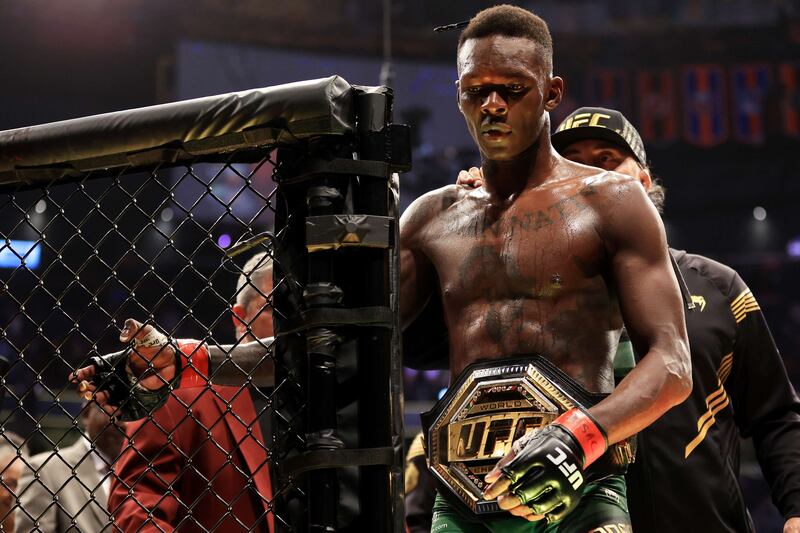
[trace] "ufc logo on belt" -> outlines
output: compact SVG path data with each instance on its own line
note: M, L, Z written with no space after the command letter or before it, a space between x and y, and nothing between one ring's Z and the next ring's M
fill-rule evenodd
M556 465L572 485L573 489L577 490L583 484L583 478L581 473L577 468L575 464L565 462L566 456L565 452L561 448L557 447L555 449L558 455L547 454L547 458L555 465Z

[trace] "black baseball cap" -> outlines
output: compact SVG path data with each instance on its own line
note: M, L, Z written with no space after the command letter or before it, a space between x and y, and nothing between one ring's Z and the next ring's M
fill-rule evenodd
M551 137L552 144L556 150L560 152L570 144L577 141L589 139L601 139L630 150L641 165L647 165L647 159L642 140L638 132L625 117L621 112L615 110L596 107L581 107L570 114L557 128Z

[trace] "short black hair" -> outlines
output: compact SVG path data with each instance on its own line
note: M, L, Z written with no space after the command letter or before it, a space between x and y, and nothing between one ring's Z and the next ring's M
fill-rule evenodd
M540 17L525 9L515 6L505 4L491 7L481 11L474 16L460 35L457 49L460 50L465 41L495 35L501 35L509 37L523 37L534 41L541 49L547 66L552 70L553 47L551 34L546 22Z

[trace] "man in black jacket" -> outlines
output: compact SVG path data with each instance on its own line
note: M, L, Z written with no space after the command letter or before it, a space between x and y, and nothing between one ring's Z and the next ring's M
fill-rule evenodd
M692 358L694 387L691 396L640 433L638 456L627 477L630 508L634 530L651 531L700 531L731 532L754 531L738 482L740 437L752 437L764 475L770 486L774 503L786 520L784 532L800 532L800 404L756 299L734 269L702 256L672 250L696 308L686 315ZM640 136L620 112L598 108L580 108L567 117L552 136L553 145L565 158L638 177L658 208L663 204L663 189L652 180Z
M738 482L740 437L752 437L762 469L771 489L773 501L786 520L783 533L800 533L800 401L790 382L757 300L735 270L708 258L671 249L696 308L686 316L693 366L693 388L692 395L638 435L638 455L628 474L628 501L634 530L653 533L682 531L735 532L754 531ZM652 179L640 135L620 112L601 108L580 108L565 119L552 136L552 144L566 159L630 175L639 179L659 211L663 207L664 189ZM629 341L622 341L615 361L619 376L634 365ZM481 186L480 172L473 168L469 176L462 172L458 182L470 186ZM408 497L410 524L424 512L413 493ZM424 488L423 471L415 487Z

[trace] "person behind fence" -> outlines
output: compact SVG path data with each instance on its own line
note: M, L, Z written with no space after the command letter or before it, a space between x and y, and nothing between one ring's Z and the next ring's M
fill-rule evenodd
M125 423L114 420L92 400L83 404L79 417L82 430L76 442L69 446L33 456L19 481L18 490L19 503L15 514L16 532L38 531L52 533L71 531L101 531L108 527L110 519L107 507L109 488L112 477L111 467L119 455L124 438Z
M23 471L27 466L29 452L28 447L22 437L12 431L3 430L0 439L0 525L3 531L15 532L15 514L18 503L18 493L19 481Z
M739 437L752 438L757 455L779 511L785 517L784 533L800 533L800 404L758 303L742 279L733 269L706 257L671 249L697 308L686 316L692 359L694 388L690 397L639 434L638 456L627 476L634 529L658 532L699 530L727 532L754 531L734 468L739 464ZM558 126L551 138L554 147L569 160L626 174L640 181L658 210L662 212L666 191L651 174L641 137L627 119L617 110L588 107L576 109ZM635 364L629 340L622 338L615 361L615 372L622 378ZM470 187L482 187L481 170L474 168L460 174L458 184ZM424 471L419 474L420 484L430 483L430 472Z
M117 478L112 485L109 506L117 527L125 531L274 531L271 509L272 494L268 466L268 453L251 395L246 387L212 386L178 389L166 401L165 405L154 413L152 419L128 423L129 441L115 467ZM247 342L272 336L272 321L267 299L272 289L272 259L260 252L247 262L238 280L236 302L231 308L237 342Z
M662 222L637 179L569 162L554 151L549 140L549 114L561 101L564 80L552 74L552 42L545 22L525 9L499 5L476 14L460 37L458 51L458 106L481 153L485 187L473 191L453 185L428 193L411 204L401 219L400 252L401 259L400 292L401 322L408 326L437 288L441 291L450 341L450 370L454 381L468 379L477 363L505 368L504 361L520 361L517 354L543 354L522 360L548 367L553 379L587 399L590 393L611 393L591 407L578 402L546 426L526 432L486 476L482 497L507 512L488 517L460 509L457 491L441 490L436 502L432 531L572 531L599 528L629 529L624 479L601 468L606 462L608 449L617 443L646 427L687 396L691 389L691 373L680 289L670 263ZM226 353L225 348L178 341L179 354L152 326L129 321L119 340L136 345L126 362L141 388L160 389L179 376L181 387L205 378L229 357L242 367L256 369L265 349L246 344ZM612 364L623 321L642 360L614 390ZM77 369L71 379L106 405L112 396L92 381L95 365Z

